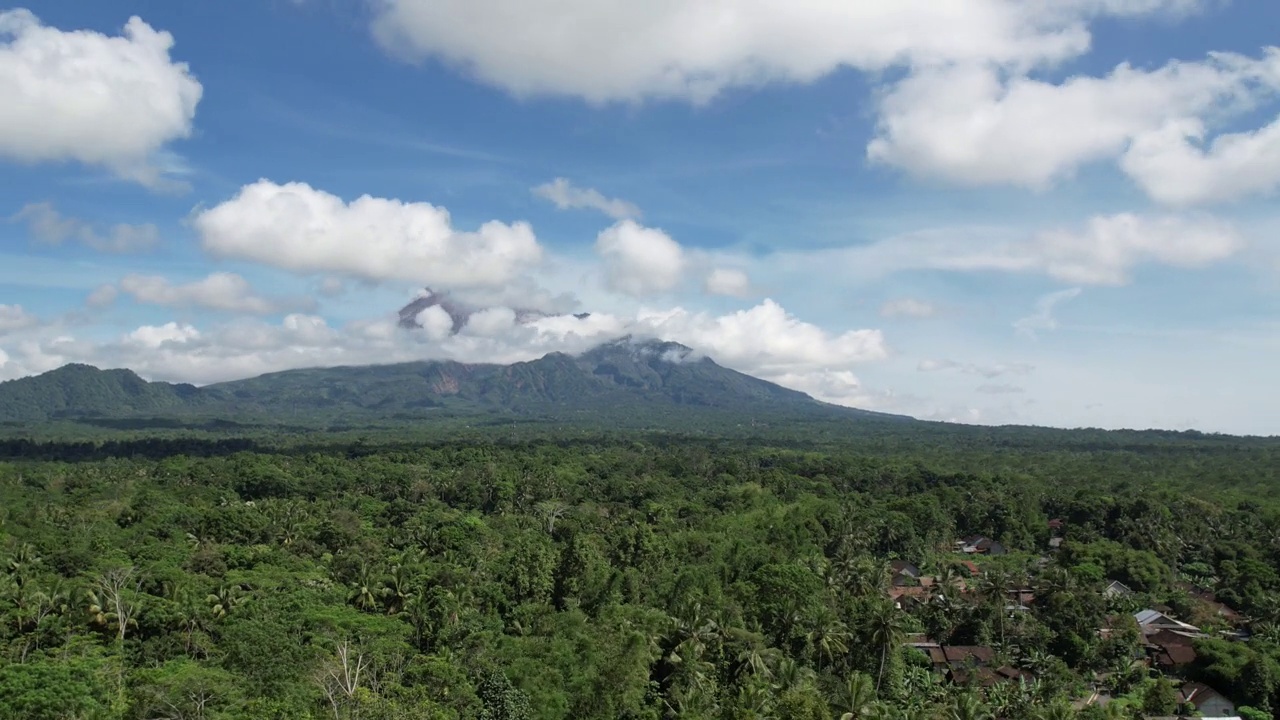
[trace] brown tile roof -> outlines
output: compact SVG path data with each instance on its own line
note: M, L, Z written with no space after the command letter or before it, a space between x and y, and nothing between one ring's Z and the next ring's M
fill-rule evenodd
M990 663L994 656L994 652L991 647L979 646L942 646L942 650L948 663L951 664L967 662L971 660L980 664Z
M1154 655L1153 659L1156 665L1163 667L1176 667L1190 664L1194 662L1197 656L1193 648L1189 646L1171 645L1163 648Z

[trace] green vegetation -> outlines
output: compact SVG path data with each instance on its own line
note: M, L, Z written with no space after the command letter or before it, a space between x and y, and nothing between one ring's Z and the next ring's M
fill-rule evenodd
M1144 655L1132 612L1157 605L1205 630L1192 664L1167 673L1205 682L1256 716L1280 707L1280 510L1274 494L1278 441L1187 434L1064 432L873 422L848 427L844 438L696 439L662 435L566 438L528 428L529 440L511 441L506 428L474 428L463 439L424 441L407 428L367 437L302 433L232 437L209 433L119 436L108 443L0 441L0 669L0 718L337 718L953 718L1104 717L1102 708L1074 709L1070 701L1110 692L1109 718L1167 709L1181 685L1134 661ZM990 648L991 660L937 672L917 644L925 635L943 645ZM1221 634L1231 626L1188 590L1199 585L1242 614L1254 637L1246 643ZM954 540L973 534L997 539L1010 554L977 557L978 576L962 563ZM912 596L888 571L894 559L908 560L933 580L935 590ZM1062 519L1062 549L1048 551L1053 518ZM1109 598L1101 590L1115 579L1134 594ZM997 667L1024 680L989 681Z

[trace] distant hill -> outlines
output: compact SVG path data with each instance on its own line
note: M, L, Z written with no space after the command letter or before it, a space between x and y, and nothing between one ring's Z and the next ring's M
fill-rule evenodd
M62 419L151 417L197 417L294 423L311 419L411 420L479 415L577 423L596 422L629 427L686 427L708 424L857 419L909 419L826 404L801 393L721 366L678 343L624 339L602 345L576 357L556 352L534 361L503 365L433 361L383 365L292 370L202 387L145 381L129 370L102 370L73 364L38 376L0 383L0 422L34 422Z
M161 414L190 410L204 402L204 392L193 385L147 382L130 370L101 370L84 364L72 364L37 376L0 383L0 421L30 422L64 418L121 416L143 414Z

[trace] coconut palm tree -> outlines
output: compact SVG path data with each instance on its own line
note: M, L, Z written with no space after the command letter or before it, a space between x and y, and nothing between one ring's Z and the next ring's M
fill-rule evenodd
M861 720L871 717L874 709L875 699L875 691L872 679L864 673L856 672L850 675L841 689L837 703L837 710L841 712L838 720Z
M870 637L872 645L880 651L880 659L875 691L879 692L883 679L884 670L888 655L901 643L904 636L904 626L902 617L898 610L889 601L881 601L875 605L869 621Z
M836 657L844 655L848 650L848 640L850 635L845 625L830 608L824 607L814 621L813 628L806 633L805 637L807 641L814 650L817 657L817 667L820 672L823 668L824 657L830 663L834 662Z
M206 597L206 601L209 605L212 617L219 620L224 618L233 611L235 607L239 605L243 597L243 588L237 584L222 584Z
M380 581L375 567L369 563L362 563L352 590L348 596L348 601L361 610L371 611L377 608Z
M970 691L959 695L949 709L946 716L947 720L994 720L994 716L975 692Z

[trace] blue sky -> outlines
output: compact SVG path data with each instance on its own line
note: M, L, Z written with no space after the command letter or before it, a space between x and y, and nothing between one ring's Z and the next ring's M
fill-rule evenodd
M134 368L149 378L205 383L296 366L434 358L511 362L632 333L677 339L729 366L844 404L961 422L1180 428L1275 435L1280 351L1280 59L1280 5L1242 0L973 0L949 10L935 2L623 2L619 0L241 0L218 3L66 1L0 7L0 95L17 99L0 122L0 378L21 377L73 361ZM456 335L428 312L415 332L395 328L395 311L425 285L482 310Z

